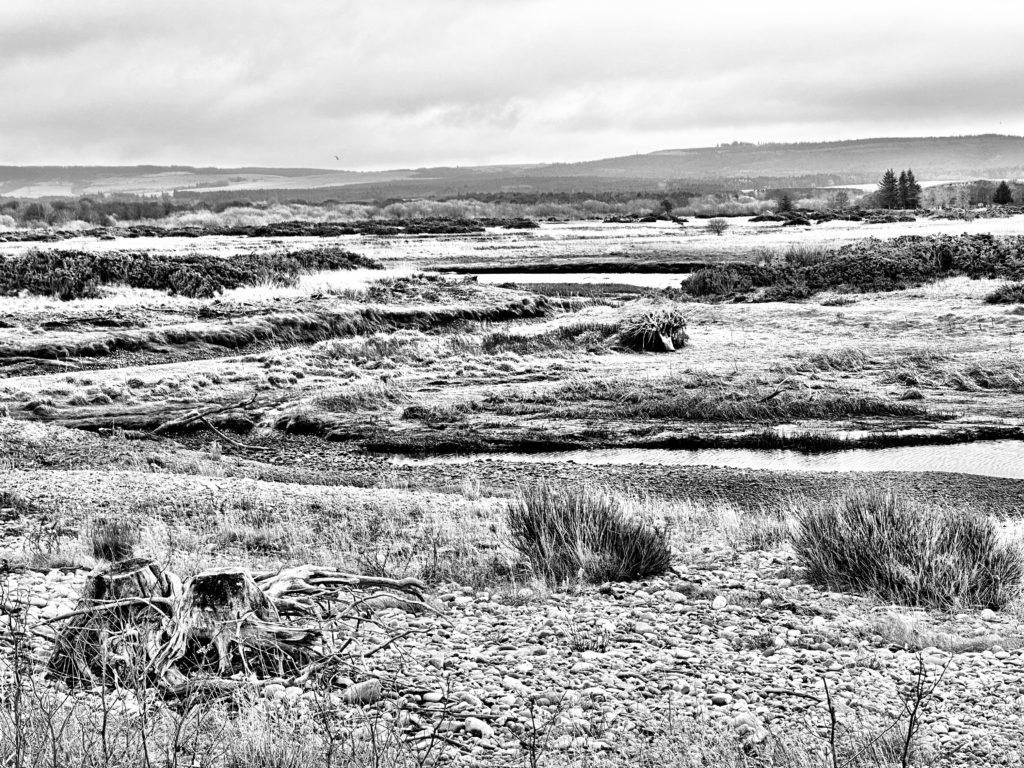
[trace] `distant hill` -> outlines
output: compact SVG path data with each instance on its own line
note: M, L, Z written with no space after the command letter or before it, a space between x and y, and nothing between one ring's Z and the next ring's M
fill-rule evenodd
M184 166L82 167L34 167L0 166L0 196L40 197L111 193L152 194L175 192L191 195L237 193L242 197L307 197L318 200L330 196L345 200L515 192L642 191L668 186L724 187L819 186L873 183L885 168L913 168L918 179L966 180L978 178L1024 178L1024 137L988 134L972 136L911 138L880 138L833 142L772 144L736 143L714 147L676 149L576 163L406 169L372 172L301 168L199 168Z
M921 138L883 138L817 143L761 144L737 143L708 148L678 149L572 164L546 166L543 170L533 169L534 174L636 177L654 179L726 179L789 178L813 176L835 177L834 183L866 183L876 181L885 168L913 168L918 178L970 179L986 176L1018 176L1024 173L1024 137L991 135Z

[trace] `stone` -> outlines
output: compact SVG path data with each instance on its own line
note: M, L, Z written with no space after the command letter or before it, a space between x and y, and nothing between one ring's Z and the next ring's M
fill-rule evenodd
M380 680L375 678L357 683L343 691L342 696L346 703L358 705L362 705L375 703L381 699L382 692Z
M464 722L464 727L467 733L472 736L483 739L490 739L494 737L495 733L494 728L482 719L475 717L467 717Z

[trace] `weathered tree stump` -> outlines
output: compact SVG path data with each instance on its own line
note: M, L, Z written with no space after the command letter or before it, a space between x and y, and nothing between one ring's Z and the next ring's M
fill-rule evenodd
M138 559L117 563L95 570L88 578L76 610L43 623L67 622L57 636L49 662L50 673L72 684L100 684L124 687L159 686L167 697L187 698L197 694L224 695L243 685L280 680L304 680L345 659L346 651L368 621L387 634L387 628L373 617L383 611L398 611L415 614L436 610L424 601L424 586L417 580L368 577L311 565L302 565L255 577L243 568L220 568L203 571L182 584L178 578L150 561ZM298 626L282 622L282 614L290 618L316 618L315 625ZM401 635L391 636L366 655L386 649Z
M278 610L270 599L257 585L248 571L235 568L221 568L204 571L187 581L175 619L175 627L161 661L163 667L174 667L184 674L197 671L226 676L239 672L260 677L287 674L301 668L318 655L316 647L320 632L310 629L294 629L281 625Z
M159 650L165 625L172 615L174 598L181 592L180 581L172 574L164 572L159 565L144 559L132 559L100 567L88 575L76 610L67 616L68 622L57 635L48 663L49 672L71 684L93 684L99 681L112 681L118 685L126 685L152 673L151 661Z

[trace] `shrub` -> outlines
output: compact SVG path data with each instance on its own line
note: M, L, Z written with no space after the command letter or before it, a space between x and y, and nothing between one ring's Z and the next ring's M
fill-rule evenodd
M1024 304L1024 281L1006 283L985 296L985 302L992 304Z
M671 351L675 348L683 347L689 338L685 331L687 320L680 308L673 306L662 306L630 314L622 323L619 330L619 341L625 346L637 350Z
M1024 553L1019 546L1001 541L997 525L989 518L959 510L947 510L908 503L887 490L858 489L833 502L799 510L793 539L797 555L811 581L829 589L866 591L896 603L951 609L966 607L1003 608L1018 595L1024 576Z
M754 288L754 283L747 269L740 266L728 266L716 265L699 269L692 273L690 277L682 282L682 290L690 295L699 297L714 296L723 296L739 292L746 292Z
M581 578L594 583L637 579L660 574L669 567L671 556L667 531L630 515L619 500L605 493L575 489L560 489L544 484L521 489L507 512L513 546L529 560L536 574L553 586Z
M709 220L706 226L709 231L719 236L720 236L729 228L729 224L725 219L719 218Z

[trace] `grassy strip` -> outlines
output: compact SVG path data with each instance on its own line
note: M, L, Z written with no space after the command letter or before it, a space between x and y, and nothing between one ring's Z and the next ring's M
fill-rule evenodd
M47 359L60 359L70 357L104 357L117 351L158 350L171 346L205 344L237 349L259 342L274 342L284 344L310 343L340 337L392 332L404 328L425 330L460 322L497 322L542 316L547 313L547 304L526 300L519 300L486 308L467 306L443 306L431 308L407 307L366 307L337 312L282 313L227 325L180 326L151 330L119 332L77 341L59 342L42 341L0 346L0 359L27 357Z

